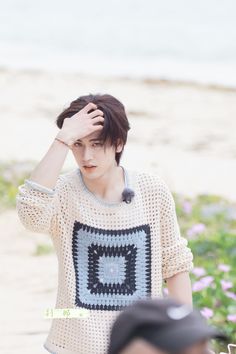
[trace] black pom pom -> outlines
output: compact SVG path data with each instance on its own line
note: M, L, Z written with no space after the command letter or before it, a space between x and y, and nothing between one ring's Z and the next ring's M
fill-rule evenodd
M125 188L122 193L122 200L126 202L126 203L130 203L135 194L133 190L129 188Z

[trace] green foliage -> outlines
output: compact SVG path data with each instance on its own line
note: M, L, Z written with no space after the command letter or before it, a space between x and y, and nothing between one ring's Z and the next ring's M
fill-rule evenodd
M34 255L37 256L45 255L49 254L54 253L54 249L51 245L43 244L38 244L35 251Z
M25 178L28 178L33 167L33 162L20 162L22 163L12 161L12 162L0 164L0 211L4 211L7 208L11 208L15 207L16 203L16 197L18 190L18 186L22 184Z
M194 199L190 200L181 196L174 195L176 206L176 210L182 235L188 239L188 243L194 255L194 268L190 275L193 288L193 296L194 306L200 309L204 314L210 324L225 332L229 337L229 342L236 343L236 280L235 276L236 272L236 205L218 196L206 195L200 195ZM216 352L223 351L227 351L226 344L213 341ZM203 271L205 274L198 273Z

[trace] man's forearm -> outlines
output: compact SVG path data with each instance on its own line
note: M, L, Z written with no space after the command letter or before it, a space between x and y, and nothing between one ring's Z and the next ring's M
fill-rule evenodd
M54 188L59 175L62 169L65 160L68 153L69 149L66 145L56 140L54 140L50 147L48 151L43 158L35 168L32 172L29 179L42 185L48 188Z
M166 278L168 291L170 296L179 301L182 303L189 304L192 306L192 294L191 281L188 272L180 272L182 273L178 273L171 277L167 279Z

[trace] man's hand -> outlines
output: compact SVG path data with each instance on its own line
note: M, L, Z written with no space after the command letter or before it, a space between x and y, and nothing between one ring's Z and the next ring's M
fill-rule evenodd
M81 139L88 135L92 133L103 129L104 117L104 113L100 110L99 110L95 104L90 102L82 109L71 117L69 118L65 118L61 129L57 136L60 139L70 146L78 139ZM92 110L92 112L87 113Z

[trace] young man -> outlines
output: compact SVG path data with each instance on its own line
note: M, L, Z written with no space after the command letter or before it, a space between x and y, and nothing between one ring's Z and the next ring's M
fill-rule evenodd
M56 308L87 309L89 318L65 318L53 319L51 329L44 346L49 352L64 354L74 353L85 354L106 354L109 340L109 330L112 322L122 309L139 299L162 296L162 281L166 281L169 293L182 302L192 305L191 285L188 272L192 267L192 255L185 238L181 237L175 211L174 200L167 185L159 176L127 169L120 165L120 160L130 127L123 104L112 95L90 95L79 97L57 118L57 125L60 130L45 156L19 190L17 198L17 209L20 218L25 227L36 232L45 232L51 236L58 259L59 269L59 281ZM71 150L78 166L75 170L60 175L68 150Z

